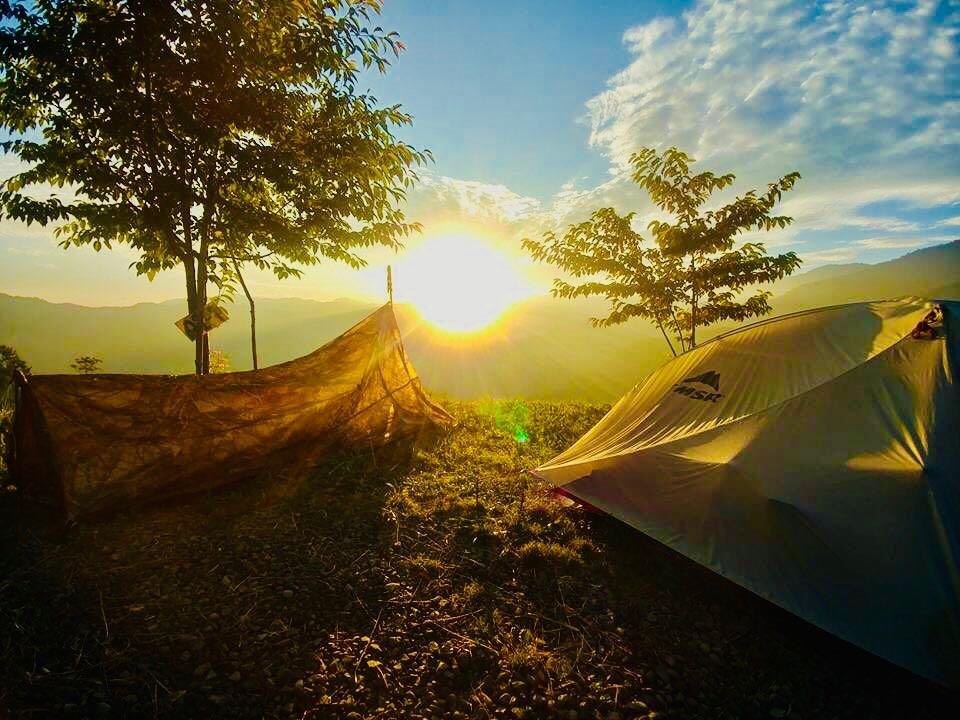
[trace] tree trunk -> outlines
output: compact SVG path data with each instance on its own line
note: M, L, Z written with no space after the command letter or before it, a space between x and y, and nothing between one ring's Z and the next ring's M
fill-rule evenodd
M690 266L691 280L691 330L689 347L692 349L696 347L697 310L698 297L694 274L696 269L695 262L695 257L691 256Z
M251 341L252 365L254 370L258 370L258 361L256 337L256 329L255 302L240 272L239 262L234 264L238 279L245 294L248 300L250 311Z
M198 360L200 368L200 374L205 375L209 373L209 351L208 334L205 328L205 308L207 303L206 284L206 273L201 270L198 274L197 289L197 306L200 331L197 340L197 350L199 354Z
M207 303L207 274L205 253L201 252L198 258L197 277L197 304L200 332L198 336L197 348L199 355L200 374L205 375L209 373L209 349L208 334L205 328L205 310Z
M187 290L188 310L195 326L199 331L195 340L195 374L200 375L206 374L209 368L209 349L205 339L204 324L204 312L207 300L206 293L207 278L205 248L198 256L193 249L193 223L188 205L181 205L179 209L180 221L183 232L183 243L185 249L181 257L185 270Z
M197 281L195 264L192 254L187 254L183 260L185 273L187 296L188 314L194 323L202 322L202 306L198 305ZM203 374L203 352L201 335L194 339L195 349L195 372L198 376Z
M658 318L657 325L660 330L672 353L675 358L677 353L667 334L663 325Z
M681 351L685 352L687 348L686 347L682 332L682 328L680 326L675 313L671 306L671 316L673 320L674 326L678 334L677 336L681 347Z

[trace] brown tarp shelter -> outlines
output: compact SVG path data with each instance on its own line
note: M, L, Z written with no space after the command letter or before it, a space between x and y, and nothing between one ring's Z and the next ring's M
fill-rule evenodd
M75 518L212 488L269 470L311 464L339 446L382 445L391 439L452 426L452 417L427 397L404 351L391 303L387 304L323 347L302 358L260 370L199 377L109 374L83 375L37 375L19 379L11 470L26 495L54 503Z
M616 517L679 552L841 638L936 681L960 688L960 303L909 299L837 306L766 320L707 342L671 360L625 395L596 426L570 448L535 471L566 494Z

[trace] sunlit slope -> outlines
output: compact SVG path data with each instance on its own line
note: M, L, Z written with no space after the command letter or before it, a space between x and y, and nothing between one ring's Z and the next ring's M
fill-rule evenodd
M560 301L546 296L517 302L491 329L472 335L450 335L422 320L411 307L400 308L400 327L404 331L406 348L424 381L431 389L457 397L523 397L545 399L587 399L595 401L611 401L618 397L641 377L667 359L668 351L658 332L643 322L611 328L594 328L589 321L589 317L604 313L603 303L595 300Z
M921 295L933 298L942 297L943 292L955 292L960 278L960 239L950 243L917 250L894 260L871 265L851 266L833 266L839 268L857 268L838 277L819 277L820 269L806 273L810 280L774 297L775 312L791 312L807 308L842 303L886 299L906 295Z

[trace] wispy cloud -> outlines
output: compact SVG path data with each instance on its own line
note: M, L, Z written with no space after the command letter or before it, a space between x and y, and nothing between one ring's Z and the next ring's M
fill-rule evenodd
M417 198L420 202L427 203L434 211L453 210L476 218L504 222L516 222L542 210L541 203L537 199L520 195L504 185L452 178L444 176L425 175Z
M960 8L952 3L870 0L858 3L795 0L735 1L720 3L699 2L679 20L660 19L628 29L622 38L634 60L609 80L607 89L587 103L591 143L608 156L615 173L623 169L630 154L641 146L678 146L692 153L706 167L736 171L744 187L760 186L795 168L805 176L796 190L785 198L783 208L802 230L855 229L907 234L925 229L918 220L863 212L867 204L892 199L922 209L960 201L960 102L955 97L960 78L957 43L960 32ZM618 191L624 201L637 201L626 185ZM827 248L818 252L835 256L838 251Z
M936 236L932 237L874 237L862 239L855 242L856 245L871 249L901 249L921 247L934 244L947 242L952 239L950 236Z
M660 19L627 30L623 39L635 57L628 67L609 81L609 88L588 103L593 143L622 163L637 146L677 144L706 159L732 154L744 158L746 148L756 160L813 160L820 167L863 166L865 150L891 156L918 149L927 150L957 143L960 126L953 89L958 79L956 9L947 8L946 20L927 10L938 3L914 3L911 11L901 12L906 4L882 1L813 3L802 0L738 1L720 3L700 2L677 23Z
M803 260L808 263L835 263L850 262L856 259L857 255L856 251L852 248L848 247L837 247L823 250L806 252L800 253Z
M7 247L7 253L13 255L28 257L38 257L50 255L50 250L46 248L24 248L15 246Z

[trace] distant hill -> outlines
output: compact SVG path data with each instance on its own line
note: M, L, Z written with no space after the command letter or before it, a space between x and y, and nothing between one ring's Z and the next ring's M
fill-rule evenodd
M870 267L867 263L849 263L847 264L838 264L824 265L814 269L796 274L783 279L776 286L776 294L782 295L800 286L821 281L834 281L838 279L855 273Z
M53 304L37 298L14 297L0 294L0 343L12 345L33 367L35 372L66 372L75 355L86 354L102 357L106 371L184 373L192 371L192 345L173 324L186 313L185 301L139 304L126 307L89 307L70 304ZM352 300L319 302L289 298L258 300L258 339L262 365L274 364L311 351L366 315L372 306ZM227 351L241 370L249 368L249 316L245 300L230 307L232 318L211 335L213 346Z
M835 304L913 295L942 299L958 297L957 288L960 283L960 239L950 243L917 250L896 259L878 264L859 266L856 270L831 277L817 277L823 268L795 277L794 282L806 276L811 278L776 296L774 304L777 312L790 312L807 308Z
M427 386L433 391L465 399L483 396L612 401L667 358L668 352L658 332L647 323L635 322L613 328L595 329L587 318L603 313L604 303L594 299L567 301L538 296L516 304L498 323L496 332L465 338L452 338L421 321L413 308L398 305L397 313L407 350ZM65 372L76 354L93 354L104 359L104 370L126 372L185 373L193 370L191 345L172 324L185 313L185 302L143 303L128 307L95 308L0 294L0 343L14 346L37 372ZM960 240L948 244L919 250L892 261L871 265L855 264L826 266L793 276L776 286L773 301L776 314L840 303L915 295L941 299L960 298ZM257 300L258 344L262 366L307 354L357 322L375 307L349 298L326 302L290 298ZM228 353L236 370L250 368L247 306L241 298L231 309L231 320L211 334L211 345ZM706 337L729 328L713 328Z

